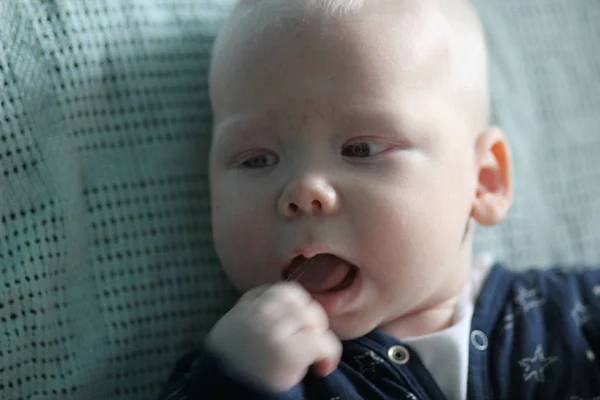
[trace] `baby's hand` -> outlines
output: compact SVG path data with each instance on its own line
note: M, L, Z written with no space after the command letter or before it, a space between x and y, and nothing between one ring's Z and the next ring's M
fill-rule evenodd
M261 389L270 392L280 392L289 390L303 379L311 364L319 375L326 376L336 368L341 358L342 348L341 342L329 329L328 317L320 304L312 299L302 286L294 282L284 282L253 289L242 296L238 302L214 327L206 339L206 347L224 363L226 367L241 379L249 382Z

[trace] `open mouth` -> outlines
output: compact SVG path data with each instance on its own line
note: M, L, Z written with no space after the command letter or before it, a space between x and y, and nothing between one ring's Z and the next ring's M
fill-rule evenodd
M289 266L284 269L282 276L284 280L288 281L293 280L299 282L309 293L318 294L342 291L352 285L358 274L358 268L349 262L331 254L319 254L310 258L302 256L298 256L293 259Z

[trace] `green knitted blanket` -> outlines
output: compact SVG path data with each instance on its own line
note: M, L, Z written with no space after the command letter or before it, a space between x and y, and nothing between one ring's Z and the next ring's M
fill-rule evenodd
M207 176L207 154L210 142L211 118L206 89L206 76L212 39L231 1L217 0L0 0L0 399L94 399L154 399L178 357L198 345L211 325L235 300L235 292L226 281L211 246ZM477 249L490 251L516 266L581 261L600 263L600 172L597 155L600 151L600 3L595 1L480 0L477 5L489 35L495 121L506 130L514 148L517 197L511 217L498 228L478 231Z

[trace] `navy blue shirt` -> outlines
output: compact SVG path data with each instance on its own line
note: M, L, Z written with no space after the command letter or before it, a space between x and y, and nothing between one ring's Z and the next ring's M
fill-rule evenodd
M600 270L583 268L576 270L533 270L517 273L496 264L491 270L476 301L471 326L468 377L468 399L539 399L600 400L600 336ZM161 400L223 399L227 398L276 400L415 399L445 399L444 395L415 352L403 342L381 331L376 330L360 338L344 342L342 359L337 369L327 377L319 377L309 372L302 382L287 392L273 394L263 393L228 376L218 360L208 352L200 351L189 355L180 360L160 396Z

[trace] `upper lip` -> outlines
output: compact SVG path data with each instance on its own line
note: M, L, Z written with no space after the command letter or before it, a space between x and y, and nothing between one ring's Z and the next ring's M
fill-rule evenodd
M315 256L319 254L334 254L330 246L318 245L312 245L300 247L292 252L290 258L292 259L298 256L302 256L306 258L310 258Z
M292 265L295 259L299 257L303 257L308 259L320 254L333 254L328 247L320 245L307 245L297 248L291 252L284 262L281 268L281 274L284 279L286 279L288 270Z

